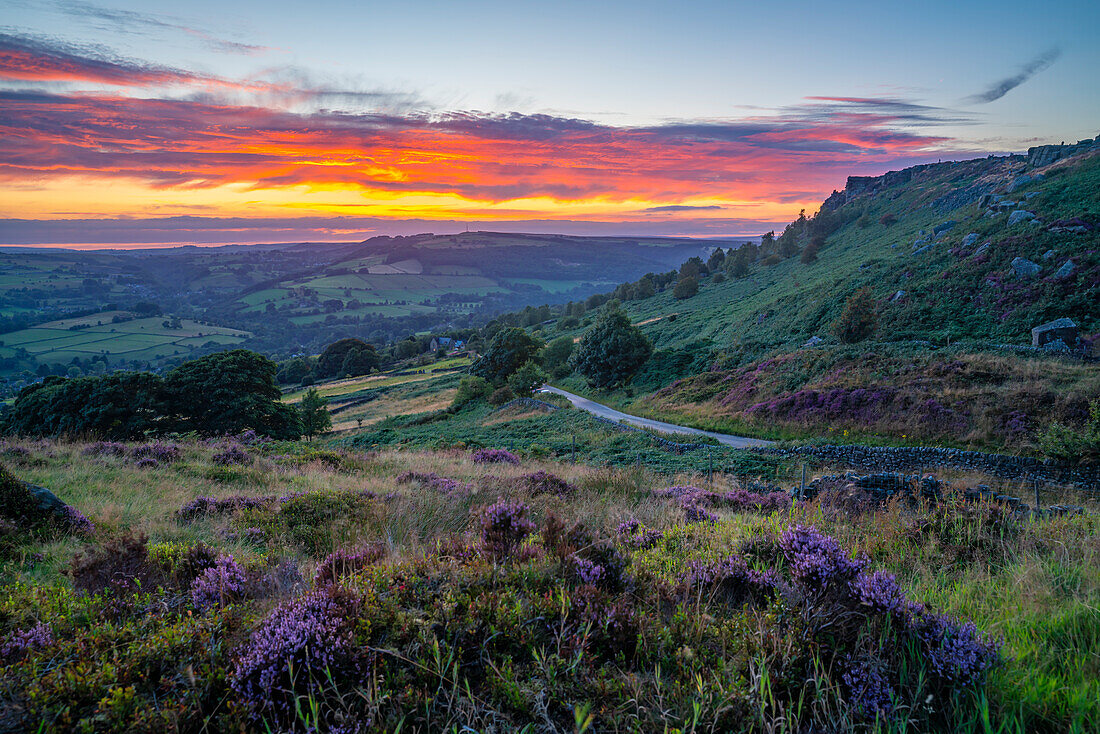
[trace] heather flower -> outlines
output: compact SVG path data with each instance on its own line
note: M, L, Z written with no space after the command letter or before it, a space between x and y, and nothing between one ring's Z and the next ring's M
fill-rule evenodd
M628 546L637 550L652 548L664 537L664 533L658 530L645 528L636 518L622 523L618 526L617 531L620 536L625 536L622 541Z
M246 465L252 463L252 458L242 446L235 444L231 444L226 446L223 450L213 455L211 459L213 463L221 466L240 465Z
M892 710L893 689L880 664L870 659L854 659L848 654L844 660L843 671L841 678L848 692L848 699L857 713L868 718L877 718L882 715L887 714Z
M739 488L722 495L719 500L721 504L736 511L754 511L769 512L786 509L791 506L791 497L786 492L780 491L769 492L765 494L752 492Z
M293 700L298 695L313 694L321 689L326 681L354 671L356 667L352 616L357 600L348 592L326 587L282 604L274 609L255 631L243 649L230 677L233 690L247 703L262 712L290 713Z
M231 555L224 555L217 560L215 565L204 570L191 584L191 595L194 605L200 609L223 605L236 599L243 593L247 579L244 569L239 565Z
M607 571L604 567L586 559L578 557L572 557L574 571L579 579L586 584L596 585L607 576Z
M853 596L860 604L878 612L900 614L908 610L909 606L904 594L900 588L894 575L883 571L860 574L850 585Z
M780 538L780 545L793 577L810 590L823 591L835 584L849 581L866 565L866 561L849 558L835 539L824 535L811 526L798 526L784 532Z
M924 654L933 672L945 683L956 686L963 686L981 682L992 667L998 662L1001 643L980 632L972 621L960 622L946 615L925 614L914 620L913 626L922 644Z
M277 501L284 502L296 495L289 495L285 497L266 496L254 497L238 495L222 498L217 498L209 496L199 496L182 506L176 513L177 518L185 523L203 516L235 512L239 510L264 507Z
M140 444L134 447L130 452L131 459L140 460L148 458L152 459L161 464L169 464L177 461L180 457L180 449L175 445L157 441L152 443Z
M49 646L54 642L53 632L49 626L41 622L27 630L16 630L10 636L0 647L0 659L9 659L17 657L29 652Z
M726 559L718 562L706 564L693 562L682 578L682 585L688 589L708 589L723 597L726 602L737 605L750 601L759 602L773 598L780 579L773 571L763 572L750 568L744 560L736 555Z
M147 456L140 459L136 462L135 467L143 469L153 469L158 468L160 464L156 459Z
M78 510L74 507L67 505L62 513L62 523L67 530L73 534L90 535L94 533L95 528L92 522Z
M521 462L516 455L504 449L482 449L475 452L473 456L473 462L478 464L497 463L504 463L517 465Z
M514 481L520 488L525 489L532 495L550 494L554 496L563 497L571 496L577 492L577 487L564 479L546 471L540 470L533 473L523 475Z
M527 517L529 510L528 506L520 502L507 502L501 501L482 510L480 517L480 525L483 550L495 558L505 558L513 553L522 543L526 537L535 531L537 525Z
M685 522L690 523L699 523L704 522L713 523L719 520L718 516L695 504L684 507Z

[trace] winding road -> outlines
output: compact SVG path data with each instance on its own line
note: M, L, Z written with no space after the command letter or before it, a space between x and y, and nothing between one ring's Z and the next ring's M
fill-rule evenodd
M775 442L708 431L630 415L591 400L549 385L544 385L539 392L547 392L564 397L576 407L599 417L665 433L708 436L715 439L724 445L736 448L746 448L772 445Z

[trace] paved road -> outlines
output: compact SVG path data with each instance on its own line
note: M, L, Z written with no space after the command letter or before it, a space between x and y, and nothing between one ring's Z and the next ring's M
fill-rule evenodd
M666 433L710 436L722 444L735 448L745 448L772 445L774 442L697 429L630 415L552 386L545 385L541 389L566 398L576 407L600 417Z

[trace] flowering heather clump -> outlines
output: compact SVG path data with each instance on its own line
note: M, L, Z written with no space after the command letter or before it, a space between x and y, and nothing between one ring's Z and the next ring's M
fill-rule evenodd
M684 507L685 523L700 523L704 522L713 523L717 522L720 518L715 514L710 512L702 507L693 504Z
M473 491L472 485L451 478L443 477L435 473L429 473L410 471L405 471L397 477L397 482L401 484L415 482L441 493L451 495L465 494Z
M266 538L266 533L259 527L251 526L239 531L226 531L222 533L222 537L228 541L241 541L260 544L264 542Z
M99 457L103 456L126 457L128 454L128 450L125 444L108 441L101 441L89 445L85 447L82 453L86 456L92 456Z
M0 648L0 659L8 659L19 657L28 652L49 646L55 641L51 628L44 623L40 623L26 630L15 630Z
M540 470L533 473L523 475L515 481L518 485L534 495L548 494L560 497L566 497L574 495L577 491L577 487L564 479L546 471Z
M645 550L653 547L664 537L664 533L658 530L646 528L637 520L633 519L622 523L617 528L618 535L623 536L622 541L629 547L636 550Z
M261 445L266 443L270 443L272 439L270 437L258 434L254 429L247 429L233 437L235 441L246 446L252 446Z
M782 491L769 492L765 494L755 493L740 488L731 491L722 496L720 500L721 504L736 511L750 511L771 512L790 508L792 501L790 495Z
M84 535L90 535L94 533L95 528L92 522L78 510L74 507L67 505L62 513L62 524L70 533Z
M246 465L252 463L252 458L244 448L237 444L229 444L221 451L213 455L211 460L215 464L223 466L238 465Z
M870 719L880 715L889 714L892 709L893 689L881 665L870 659L853 659L850 655L845 657L841 678L848 692L848 699L857 713Z
M473 462L478 464L503 463L517 465L521 462L516 455L504 449L480 449L473 454Z
M725 560L709 564L693 563L681 581L686 589L703 589L712 591L727 603L737 605L747 602L761 603L774 597L779 581L778 575L771 571L763 572L751 569L743 559L737 556L731 556Z
M808 526L798 526L785 532L780 536L780 545L793 577L805 586L814 591L824 591L835 584L848 582L866 565L866 561L850 559L834 538L822 534L815 528Z
M209 496L200 496L182 506L176 513L176 518L184 522L188 522L203 516L234 512L240 510L252 508L264 507L276 501L284 502L292 496L278 498L271 496L252 497L248 496L235 495L224 498L217 498Z
M244 590L247 582L247 577L244 570L231 555L225 555L218 558L214 566L206 569L192 581L190 592L193 603L197 608L202 609L223 605L238 598Z
M139 462L144 459L151 459L160 464L169 464L178 460L181 453L179 447L175 445L157 441L152 443L140 444L134 447L130 452L130 457Z
M893 574L882 571L876 571L872 573L860 574L850 585L852 593L861 605L868 607L877 612L896 614L901 614L909 609L909 605Z
M159 462L155 459L151 457L144 457L135 462L135 467L143 469L154 469L160 466Z
M536 528L536 524L527 517L529 510L528 506L520 502L500 502L483 509L480 515L480 526L483 551L495 558L505 558L512 554Z
M315 574L314 585L320 587L336 583L342 576L350 574L375 564L385 556L385 547L380 543L373 543L362 548L351 550L339 550L332 553L321 562Z
M245 702L260 712L289 715L296 696L314 694L321 689L330 678L338 679L355 670L356 666L352 617L357 606L357 599L345 590L329 586L277 606L260 625L243 649L231 675L231 687Z
M607 576L607 571L604 567L584 558L576 557L572 558L574 571L582 583L596 585Z
M924 655L934 672L942 682L952 686L965 686L983 681L990 669L998 662L1001 643L980 632L972 621L961 622L945 615L924 614L914 620L913 627L922 644Z

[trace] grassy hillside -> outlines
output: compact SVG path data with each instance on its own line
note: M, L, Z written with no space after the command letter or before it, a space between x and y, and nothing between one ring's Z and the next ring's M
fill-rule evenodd
M355 725L359 731L701 731L712 723L723 731L1093 731L1099 721L1097 523L1094 515L1019 522L996 506L927 508L896 503L880 513L849 514L824 499L791 507L756 510L734 477L652 473L641 467L617 469L524 457L517 463L476 463L468 451L334 451L300 442L159 445L154 461L136 459L135 446L47 442L6 444L2 458L15 475L47 487L89 517L95 527L24 526L0 535L0 690L5 728L15 731L328 731ZM868 575L831 586L827 572L854 577L862 567Z
M704 276L697 296L677 300L670 287L648 298L623 302L632 318L653 341L658 351L627 388L596 396L639 413L706 427L774 437L834 436L896 442L933 442L1029 451L1036 428L1054 420L1079 424L1087 418L1087 401L1100 395L1100 367L1045 354L1013 352L1002 345L1029 347L1032 327L1060 317L1073 318L1087 341L1100 331L1100 154L1073 157L1034 171L1018 156L917 167L896 183L882 178L870 192L857 180L842 204L821 214L837 223L812 261L797 256L754 263L744 277ZM871 293L876 326L870 337L856 345L842 345L831 330L849 297L864 287ZM1012 261L1023 257L1040 267L1035 277L1018 275ZM1016 209L1035 214L1035 219L1008 224ZM582 380L569 377L562 385L587 392ZM560 332L580 337L584 326ZM807 247L809 234L795 240ZM802 349L815 336L818 345Z

